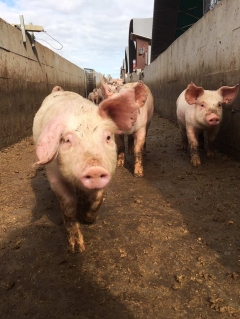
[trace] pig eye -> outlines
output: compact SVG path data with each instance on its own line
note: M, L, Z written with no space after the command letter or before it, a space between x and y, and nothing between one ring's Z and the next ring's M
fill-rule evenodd
M222 105L221 101L220 103L219 101L218 106L221 107Z
M103 137L105 142L108 143L110 143L112 146L113 140L113 134L110 132L112 131L106 130L105 129Z
M204 103L202 103L199 105L203 108L204 107Z

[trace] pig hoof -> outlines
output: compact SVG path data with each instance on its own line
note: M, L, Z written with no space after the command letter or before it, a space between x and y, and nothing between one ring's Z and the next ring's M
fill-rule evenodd
M96 218L92 218L86 217L85 219L84 217L84 222L87 224L91 224L95 222L96 222Z
M134 171L134 175L133 173L134 177L143 177L144 176L143 172L141 173L135 173Z
M212 151L208 150L207 152L207 156L208 158L212 158L215 157L215 153Z
M83 252L85 250L85 246L82 234L81 233L80 229L78 225L77 225L73 227L68 231L68 243L69 251L73 253L79 252Z
M69 238L68 241L68 249L71 253L75 253L82 252L86 249L85 248L84 242L80 242L79 240L75 239L74 240Z
M119 161L118 159L117 166L119 167L123 167L124 165L124 160L120 159Z
M120 152L118 155L117 160L117 166L119 167L123 167L125 163L125 153L124 152Z
M191 162L192 166L196 167L202 164L201 163L199 156L193 156L191 160Z

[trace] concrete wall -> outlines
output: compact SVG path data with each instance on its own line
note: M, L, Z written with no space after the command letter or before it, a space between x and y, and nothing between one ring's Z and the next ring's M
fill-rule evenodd
M214 9L210 11L179 38L150 65L144 69L144 82L151 88L155 101L155 108L158 113L167 118L176 122L176 100L179 95L192 80L197 86L202 86L206 89L215 90L224 85L232 86L240 82L240 0L222 0ZM239 159L240 159L240 93L235 102L229 107L224 109L224 117L217 143L219 149Z
M8 24L4 20L0 19L0 113L0 149L15 142L24 137L31 135L33 118L43 100L51 91L54 86L58 85L62 86L64 90L71 90L85 96L85 75L84 70L78 67L47 48L36 42L33 48L28 37L26 44L23 43L22 34L20 30Z
M101 73L97 72L95 72L96 83L96 87L99 88L101 85L101 80L103 76Z

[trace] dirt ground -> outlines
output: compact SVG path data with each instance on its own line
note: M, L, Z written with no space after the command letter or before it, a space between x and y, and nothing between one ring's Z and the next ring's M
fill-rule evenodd
M31 165L35 162L36 158L31 138L26 139L0 152L0 208L0 310L1 318L66 319L127 319L139 318L143 319L212 318L240 318L240 198L239 194L240 176L240 163L233 160L223 154L217 153L215 158L210 160L202 153L202 166L197 168L190 167L190 156L180 150L180 135L177 126L155 114L148 134L147 154L145 158L145 176L141 178L133 178L133 157L127 156L127 166L116 170L113 180L108 188L96 224L81 226L86 246L86 252L78 254L68 254L65 231L58 203L46 180L44 168L35 172Z

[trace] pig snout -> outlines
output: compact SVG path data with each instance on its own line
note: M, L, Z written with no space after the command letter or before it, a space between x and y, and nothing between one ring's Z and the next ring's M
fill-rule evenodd
M109 173L107 170L100 166L92 166L85 169L80 177L80 180L84 187L88 188L89 189L100 189L106 187L109 182L111 178Z
M214 126L219 124L220 123L220 119L218 115L214 114L209 114L211 115L207 115L206 118L207 121L209 125Z

